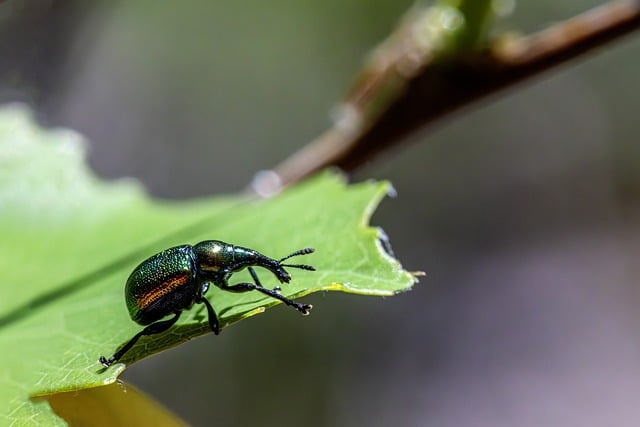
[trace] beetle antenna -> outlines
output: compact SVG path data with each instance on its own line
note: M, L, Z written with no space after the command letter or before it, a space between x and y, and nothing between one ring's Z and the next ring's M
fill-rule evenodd
M296 256L309 254L314 252L316 250L313 248L307 247L309 248L304 248L296 251L279 260L278 259L278 263L282 263L284 261L288 259ZM288 266L291 267L293 266Z
M288 264L280 264L281 268L282 267L296 268L311 271L315 271L317 270L313 267L309 265L301 264L294 264L296 265Z

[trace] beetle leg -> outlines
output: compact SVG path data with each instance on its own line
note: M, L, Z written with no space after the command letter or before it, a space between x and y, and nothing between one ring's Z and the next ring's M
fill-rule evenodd
M196 301L202 303L206 306L208 314L208 320L211 330L216 335L220 334L219 321L215 311L208 300L202 296L201 299Z
M308 315L312 307L310 304L302 304L292 300L280 294L277 290L273 290L263 287L255 271L252 267L248 267L248 270L252 277L255 283L248 282L231 285L225 282L220 284L221 289L233 292L245 292L253 290L256 290L273 298L280 300L285 304L293 307L304 315Z
M154 323L146 327L132 338L110 358L106 359L103 355L99 358L99 362L105 367L108 367L119 360L142 336L158 334L167 330L177 321L180 316L181 312L176 312L174 317L170 319Z

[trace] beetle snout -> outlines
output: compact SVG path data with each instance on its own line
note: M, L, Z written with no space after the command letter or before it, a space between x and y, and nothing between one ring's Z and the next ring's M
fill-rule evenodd
M283 283L289 283L291 279L291 275L283 268L278 268L275 272L275 274L280 282Z

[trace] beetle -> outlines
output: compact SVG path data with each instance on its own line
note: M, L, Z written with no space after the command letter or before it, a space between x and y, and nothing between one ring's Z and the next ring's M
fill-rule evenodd
M219 321L216 313L211 304L204 296L211 283L222 290L241 293L255 290L276 299L306 315L313 309L311 305L298 303L280 294L280 286L270 289L263 287L253 267L262 267L272 272L281 283L290 283L291 276L284 267L315 271L314 267L304 264L284 264L283 262L293 257L314 253L314 248L299 249L280 259L272 259L255 250L215 240L208 240L192 245L182 245L169 248L150 257L139 264L130 275L125 285L125 300L131 319L137 323L146 327L134 336L109 358L101 356L98 361L106 368L119 360L142 336L158 334L167 330L176 323L183 311L189 309L195 304L203 303L207 310L210 329L218 336L220 330ZM254 282L230 284L229 280L233 274L245 268L247 268ZM172 314L174 316L166 320L160 320Z

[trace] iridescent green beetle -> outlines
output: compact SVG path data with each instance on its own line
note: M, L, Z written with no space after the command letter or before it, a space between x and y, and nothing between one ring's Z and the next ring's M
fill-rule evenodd
M263 267L272 272L281 283L288 283L292 278L284 267L315 271L314 267L304 264L282 264L289 258L314 252L314 248L306 248L298 250L279 260L273 259L251 249L215 240L207 240L194 245L183 245L170 248L148 258L135 268L127 280L125 288L125 298L130 317L140 325L148 325L131 339L110 358L100 357L99 361L103 366L108 367L119 360L142 336L157 334L168 330L178 319L182 311L190 308L196 303L203 303L207 309L209 326L216 336L220 331L218 318L211 304L204 296L211 283L223 290L234 292L244 292L255 290L281 301L307 316L313 306L293 301L280 294L280 288L268 289L262 286L253 267ZM240 283L231 285L228 282L232 274L246 268L255 282ZM167 320L159 320L171 314L175 315Z

